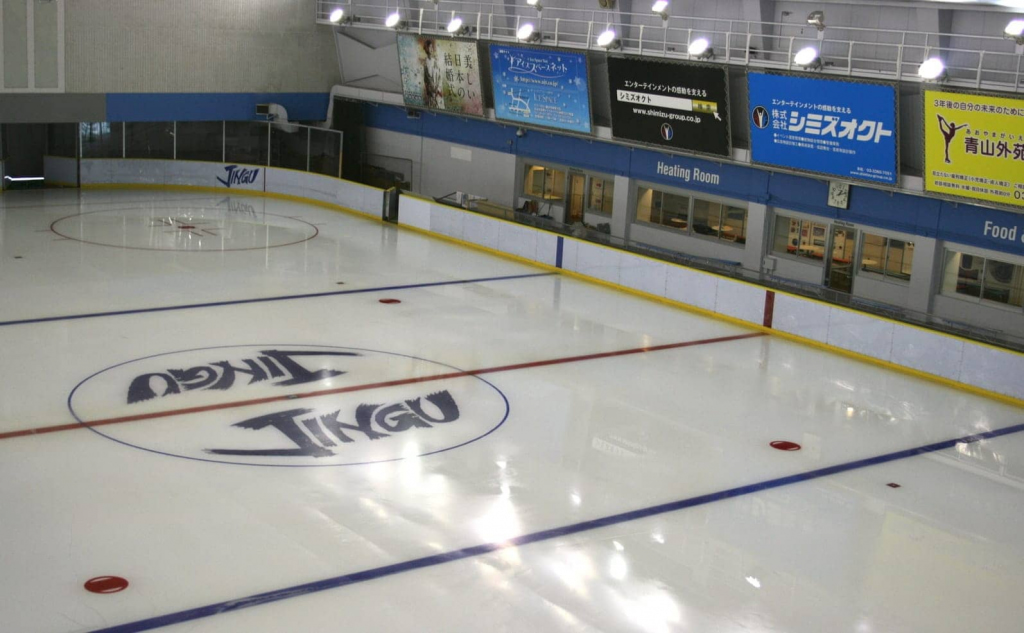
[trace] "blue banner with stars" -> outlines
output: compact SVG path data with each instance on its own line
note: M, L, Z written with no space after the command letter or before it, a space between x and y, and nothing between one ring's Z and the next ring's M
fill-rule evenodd
M895 186L898 178L896 91L894 85L813 78L800 76L748 73L751 157L753 162Z
M497 119L517 123L555 128L568 131L588 134L592 131L587 59L584 53L490 44L490 61L495 113Z

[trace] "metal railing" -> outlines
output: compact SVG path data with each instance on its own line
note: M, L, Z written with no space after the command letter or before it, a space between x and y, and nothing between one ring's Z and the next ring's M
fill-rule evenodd
M412 0L399 10L404 29L415 33L448 35L446 27L450 18L457 14L471 30L469 37L486 40L514 41L518 27L531 21L542 34L542 44L579 49L598 49L596 36L610 26L616 31L623 53L688 60L688 43L698 38L708 38L717 62L748 67L794 70L793 53L808 44L819 48L824 74L918 82L923 81L916 72L921 62L936 55L946 63L948 85L1016 93L1024 92L1024 57L1019 46L1004 37L831 26L820 31L806 23L764 22L671 15L666 21L656 14L546 7L540 13L522 3L513 4L444 0L438 3ZM329 15L338 6L357 19L346 28L386 29L385 17L397 9L395 5L317 0L315 20L330 25Z

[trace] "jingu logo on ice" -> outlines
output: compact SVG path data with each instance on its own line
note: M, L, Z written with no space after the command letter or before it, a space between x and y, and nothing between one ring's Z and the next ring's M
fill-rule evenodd
M224 178L219 177L215 178L226 187L230 188L234 185L244 185L256 183L260 170L259 168L249 169L243 168L238 165L229 165L224 168L226 173Z
M298 345L216 347L163 354L114 365L85 379L72 392L68 404L75 418L98 433L125 445L167 455L207 461L264 466L311 466L364 464L422 456L455 448L486 436L503 423L509 409L503 394L488 382L447 365L415 357L364 349Z

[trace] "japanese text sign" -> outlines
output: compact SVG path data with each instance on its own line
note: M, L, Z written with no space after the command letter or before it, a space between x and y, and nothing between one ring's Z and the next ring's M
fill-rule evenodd
M897 184L898 170L896 116L896 91L893 85L757 73L749 73L748 78L750 117L750 141L753 162L891 185Z
M926 91L923 117L925 145L925 187L929 191L993 202L1016 207L1024 207L1024 99Z
M512 122L556 128L574 132L591 133L591 118L587 59L585 54L579 53L490 44L491 74L496 118Z
M401 34L397 38L404 103L408 106L419 107L454 113L483 116L483 103L476 43L456 40Z
M730 151L727 75L724 67L704 64L671 63L639 58L609 56L608 73L611 103L612 133L616 138L688 151L728 156Z

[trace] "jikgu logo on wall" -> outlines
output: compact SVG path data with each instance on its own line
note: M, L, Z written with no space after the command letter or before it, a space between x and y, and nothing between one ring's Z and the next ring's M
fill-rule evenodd
M69 395L69 409L77 420L103 436L131 447L182 458L261 466L339 466L391 461L441 452L462 446L488 435L503 423L509 411L506 397L487 381L444 364L410 356L364 349L298 345L220 347L174 352L133 360L104 369L83 380Z
M228 188L235 186L255 184L260 172L260 168L255 168L251 169L243 168L238 165L230 165L223 167L226 173L224 178L218 177L215 179Z

